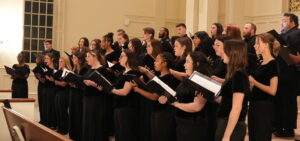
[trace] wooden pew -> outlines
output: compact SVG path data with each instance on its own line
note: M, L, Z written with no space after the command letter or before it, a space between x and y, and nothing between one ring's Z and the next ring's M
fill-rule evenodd
M35 106L35 99L31 98L27 98L25 99L21 98L15 99L8 99L10 102L12 108L16 111L17 111L23 115L31 119L32 120L34 120ZM11 139L9 131L7 127L7 125L6 120L4 115L3 110L0 110L0 127L2 127L0 133L0 141L11 141ZM0 97L0 108L3 104L3 101L7 99L1 99Z
M8 126L10 130L9 130L13 141L17 141L14 138L16 134L15 133L13 129L14 126L17 126L21 131L23 136L26 141L70 141L72 140L68 138L44 126L30 119L15 111L14 110L3 107L2 106L7 123Z

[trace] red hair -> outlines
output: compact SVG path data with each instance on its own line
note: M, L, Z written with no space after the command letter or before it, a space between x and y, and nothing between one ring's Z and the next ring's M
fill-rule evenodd
M227 24L226 31L226 35L231 39L242 39L241 35L241 31L239 27L237 25L233 24L229 24L228 26Z

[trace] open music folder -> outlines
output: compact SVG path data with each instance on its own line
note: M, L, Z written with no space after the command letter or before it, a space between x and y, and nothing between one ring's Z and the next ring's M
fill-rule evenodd
M84 80L82 76L78 75L73 72L70 71L66 69L65 68L62 72L61 79L66 82L69 83L73 83L76 87L81 89L85 87L85 83L84 85L83 81Z
M196 71L195 70L189 78L183 77L183 78L182 82L189 87L201 92L206 99L212 101L214 101L215 98L219 96L221 90L222 84L218 82L203 74Z
M110 93L113 88L114 88L112 83L108 80L100 73L98 71L94 71L89 77L90 80L93 81L98 85L103 87L103 89L106 93Z
M120 72L124 70L124 68L118 63L114 64L108 61L107 60L107 64L110 69L114 71L119 71Z
M15 69L12 68L7 66L4 66L7 74L11 75L15 75Z

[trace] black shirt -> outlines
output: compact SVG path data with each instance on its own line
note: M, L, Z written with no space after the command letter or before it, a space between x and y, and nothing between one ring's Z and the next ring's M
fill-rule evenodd
M181 72L185 72L185 70L184 66L186 59L185 61L185 57L184 59L176 60L174 70Z
M252 36L248 38L245 38L244 40L247 44L247 49L248 53L254 54L255 55L256 54L254 46L256 41L256 35Z
M272 60L266 64L262 65L261 65L254 71L252 75L255 80L265 85L270 85L270 80L274 77L278 76L278 66L276 61L274 60ZM265 100L270 100L274 97L269 94L268 94L260 89L254 86L250 96L250 101Z
M105 56L106 60L110 62L116 61L117 63L118 61L119 56L118 56L116 51L114 51L110 53Z
M107 69L103 66L100 67L96 69L93 69L91 68L85 73L83 77L88 80L91 74L95 71L97 71L104 76L110 81L109 77L106 76L110 76L109 71L108 73ZM85 91L84 95L87 96L94 96L103 95L104 93L104 91L100 91L100 90L92 86L87 86L85 87Z
M213 72L212 74L220 78L225 78L227 70L227 66L223 61L221 58L217 58L219 59L216 59L214 63L215 65L214 70L213 68Z
M185 85L185 84L182 83L177 87L176 92L176 96L179 103L192 103L194 100L195 94L195 90L192 89ZM193 119L197 117L198 116L204 117L205 115L205 108L206 110L205 106L201 111L192 113L183 111L183 110L177 108L176 111L176 116L179 117L187 119Z
M225 82L224 83L221 90L221 94L222 98L218 113L218 117L220 118L224 118L228 120L230 112L232 107L233 93L238 92L245 94L243 101L242 108L239 118L239 121L244 121L247 113L247 107L249 92L249 82L248 77L245 71L243 70L239 70L234 73L230 79Z
M127 96L123 96L115 95L115 99L114 103L116 108L122 108L127 107L134 108L138 108L139 99L138 98L138 94L135 93L133 89L128 93L128 95ZM134 70L131 70L120 76L115 85L115 88L118 89L122 89L124 86L125 82L130 82L131 80L126 76L127 74L131 75L135 75L139 76L140 75L138 71Z
M172 54L174 57L174 50L171 45L170 43L170 39L166 38L168 39L164 39L162 38L160 42L161 42L163 49L162 47L163 52L168 52Z
M59 60L60 56L60 52L56 50L52 49L48 51L43 51L42 54L44 55L48 53L50 53L54 55L54 62L53 60L56 69L57 67L58 69Z
M167 74L161 77L158 78L163 81L165 83L171 88L174 90L175 90L177 86L176 85L174 82L176 79L175 77L174 79L174 76L170 74ZM165 111L172 112L173 110L173 106L171 106L167 104L161 104L157 101L154 106L154 111Z
M54 82L52 82L46 79L44 84L46 85L43 85L47 88L54 88L55 86ZM47 69L47 74L49 77L49 74L52 78L53 76L53 75L56 71L56 70L49 68L51 67L46 66L45 69Z
M143 59L143 64L146 68L146 66L152 71L156 70L154 69L154 65L155 59L148 54L146 54L146 55Z
M29 74L30 73L30 69L28 65L26 64L23 66L19 66L15 64L14 64L12 68L15 69L15 72L17 76L21 76L24 77L24 76ZM27 79L19 78L15 78L13 81L13 83L27 83Z

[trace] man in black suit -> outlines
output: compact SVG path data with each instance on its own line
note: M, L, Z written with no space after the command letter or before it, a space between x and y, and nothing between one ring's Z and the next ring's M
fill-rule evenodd
M247 44L248 49L248 53L254 54L254 55L256 54L255 51L254 47L256 39L256 34L255 36L256 30L256 25L252 23L246 23L244 26L243 30L243 34L244 40Z
M46 40L44 43L44 51L41 53L44 55L48 53L49 53L53 54L54 58L54 65L57 70L58 66L60 56L60 52L56 50L53 49L52 45L52 41L50 40Z
M163 49L163 51L171 53L173 55L174 55L174 51L171 45L170 39L169 36L169 30L167 28L163 27L161 27L159 33L159 37L161 40L160 39Z
M296 65L287 63L279 56L277 59L279 66L279 82L276 96L275 97L275 126L276 130L275 135L279 137L294 137L294 129L296 129L297 121L297 96L299 93L299 79L300 73L297 69ZM290 56L292 55L297 57L297 54L300 50L300 29L298 29L298 17L291 13L285 13L282 19L281 28L282 26L282 33L280 36L284 43L282 47L286 47L290 52Z

